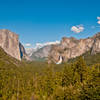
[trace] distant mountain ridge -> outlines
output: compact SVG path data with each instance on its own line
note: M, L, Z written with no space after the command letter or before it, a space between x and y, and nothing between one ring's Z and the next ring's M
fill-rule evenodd
M24 48L26 49L26 53L30 56L31 60L42 61L47 60L48 57L51 49L52 47L52 45L56 45L60 43L60 41L55 41L53 42L40 43L36 43L36 46L33 48Z
M34 52L33 53L31 56L31 60L39 60L37 61L43 60L41 61L46 60L47 60L48 57L51 49L52 47L52 45L48 45L46 46L45 46L41 48Z

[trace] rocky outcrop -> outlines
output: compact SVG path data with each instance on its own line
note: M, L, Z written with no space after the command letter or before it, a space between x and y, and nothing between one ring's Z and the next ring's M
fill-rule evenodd
M10 31L5 29L1 29L3 30L0 30L0 47L2 47L6 53L15 58L19 60L21 60L25 55L25 50L21 43L19 41L19 36L13 32Z
M69 59L74 58L83 54L87 52L87 51L91 51L91 55L92 54L100 53L100 33L97 34L92 37L86 38L87 39L82 39L78 40L78 39L72 37L68 38L66 37L62 38L61 43L59 45L53 46L49 55L49 56L54 63L55 61L55 63L59 61L59 57L62 57L63 61L67 61Z
M91 50L91 54L95 54L100 53L100 33L99 33L95 35L94 34L93 40L94 38L94 42Z

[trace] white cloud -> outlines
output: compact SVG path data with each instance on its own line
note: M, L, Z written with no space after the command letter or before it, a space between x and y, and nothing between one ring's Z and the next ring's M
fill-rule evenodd
M72 26L71 31L76 32L74 33L79 33L83 31L84 29L85 28L81 25L76 25L78 26Z
M30 47L32 45L30 43L26 43L25 45L26 47Z
M36 43L35 49L38 49L48 45L59 44L61 42L59 41L54 41L56 42L52 42L40 43Z
M100 20L96 23L100 24Z
M98 15L97 19L100 20L100 17Z
M100 24L100 17L98 15L97 20L98 20L97 23Z

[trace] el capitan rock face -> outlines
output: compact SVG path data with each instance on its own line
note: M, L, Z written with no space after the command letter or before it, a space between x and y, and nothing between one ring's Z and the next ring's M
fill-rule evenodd
M49 55L49 56L52 60L52 61L56 63L57 62L59 61L59 57L61 56L63 60L63 61L67 61L67 59L69 59L74 58L83 54L87 52L88 51L90 51L92 55L93 54L100 53L100 33L97 34L92 37L86 38L87 39L83 39L77 40L79 39L73 38L74 37L68 38L66 37L62 38L61 43L58 45L53 46Z
M4 29L0 30L0 47L2 47L6 53L19 60L21 60L19 48L19 39L18 35L8 30Z
M24 57L26 57L25 49L24 48L20 42L19 41L19 36L13 32L10 31L5 29L1 29L3 30L0 30L0 47L2 47L6 53L15 58L19 60L20 60Z

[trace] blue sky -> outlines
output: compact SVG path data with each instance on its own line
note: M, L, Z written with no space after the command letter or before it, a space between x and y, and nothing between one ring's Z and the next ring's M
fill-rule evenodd
M29 43L33 45L38 42L42 43L52 41L61 40L61 38L65 36L68 37L72 36L78 38L83 38L94 35L95 33L100 31L100 22L99 24L100 18L99 20L100 12L100 0L0 0L0 29L8 29L19 34L20 38L20 41L24 44ZM97 18L98 16L98 20ZM76 28L76 32L75 30Z

